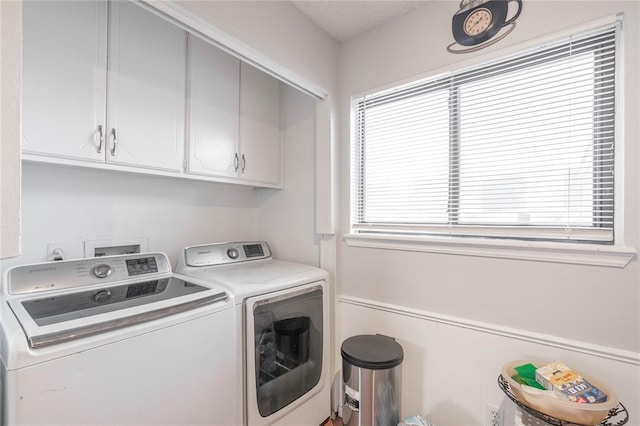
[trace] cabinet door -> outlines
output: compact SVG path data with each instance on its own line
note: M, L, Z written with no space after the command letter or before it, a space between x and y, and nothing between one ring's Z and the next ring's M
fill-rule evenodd
M107 3L103 1L23 1L23 71L22 92L23 100L22 147L24 152L67 158L104 162L105 146L101 144L100 129L105 127Z
M254 182L276 185L281 184L282 166L282 135L281 128L282 106L282 83L276 79L250 65L242 63L241 68L240 91L240 119L241 179Z
M239 93L239 83L240 61L236 58L192 35L189 39L189 71L190 79L189 102L189 133L187 170L192 173L229 177L236 177L239 164L238 149Z
M178 171L182 169L184 138L186 46L186 33L182 30L142 7L130 2L115 1L110 3L109 72L108 112L109 146L106 162L165 170Z

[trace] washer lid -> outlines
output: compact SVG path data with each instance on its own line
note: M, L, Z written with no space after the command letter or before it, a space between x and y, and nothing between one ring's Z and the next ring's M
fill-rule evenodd
M30 346L36 348L65 342L147 322L227 300L229 295L220 288L210 288L195 284L173 276L163 276L152 280L131 282L108 286L88 286L86 291L49 292L48 296L44 294L12 297L7 302L23 329Z
M341 353L343 360L354 366L374 370L389 369L397 366L401 364L404 356L402 346L392 338L384 335L377 334L375 335L364 335L352 336L344 341L341 348Z
M84 291L54 295L20 301L28 314L38 326L43 326L88 317L138 306L146 305L207 290L205 287L172 277L171 277L91 289Z

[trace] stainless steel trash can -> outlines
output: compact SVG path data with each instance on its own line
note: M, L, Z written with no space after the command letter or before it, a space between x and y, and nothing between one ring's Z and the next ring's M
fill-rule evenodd
M348 338L344 341L341 348L343 381L342 416L344 424L350 426L396 426L400 421L400 415L402 363L404 355L402 346L396 342L393 338L381 335L359 335Z

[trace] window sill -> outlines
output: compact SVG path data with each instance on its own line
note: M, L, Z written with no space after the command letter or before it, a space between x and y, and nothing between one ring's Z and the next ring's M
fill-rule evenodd
M477 238L458 238L411 236L348 234L342 236L347 246L421 252L474 256L547 262L624 268L637 254L637 249L623 246L607 246L592 244L586 244L551 242L496 240Z

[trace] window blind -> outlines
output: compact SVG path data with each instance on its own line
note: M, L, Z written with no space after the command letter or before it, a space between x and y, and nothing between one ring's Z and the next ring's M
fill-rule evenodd
M506 59L354 99L352 202L352 229L358 233L424 234L613 243L614 214L615 83L617 24L593 32L576 35Z

